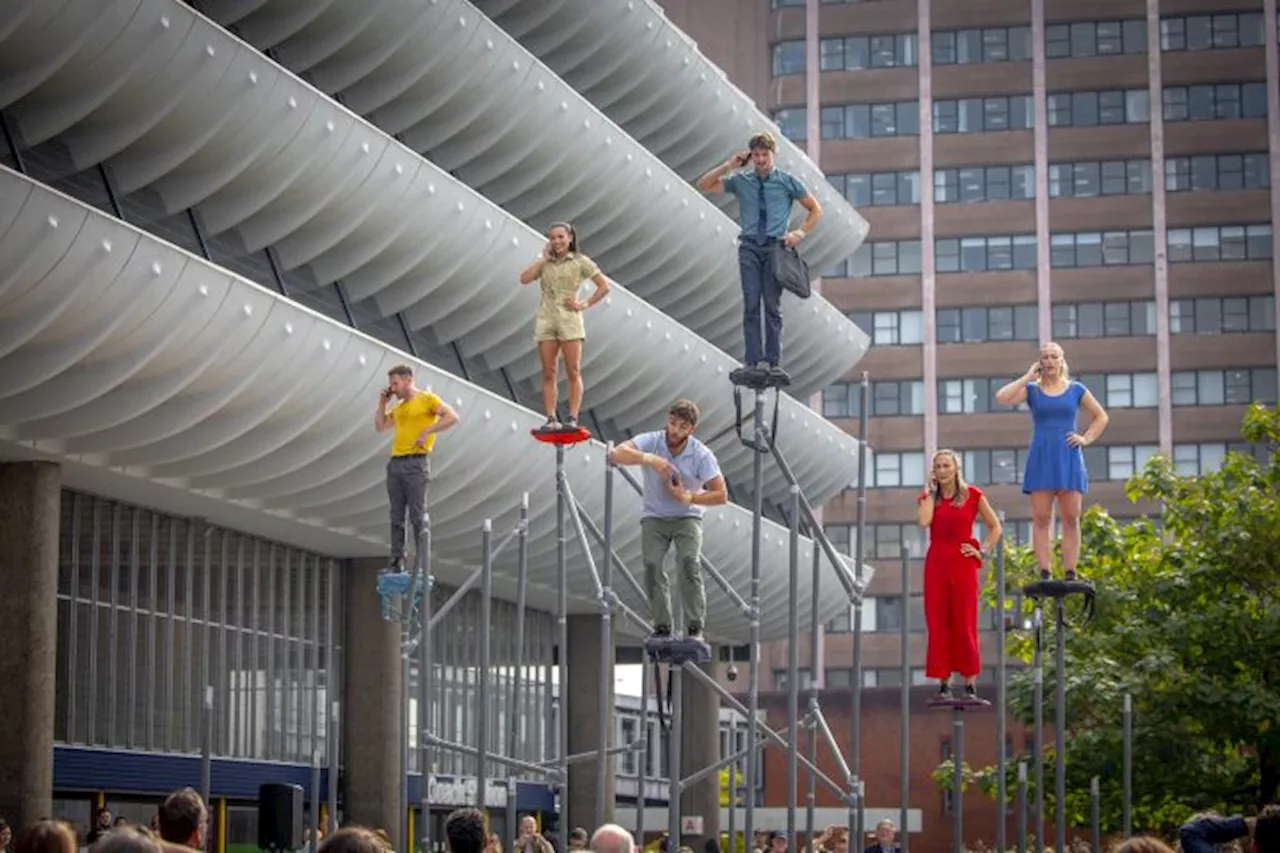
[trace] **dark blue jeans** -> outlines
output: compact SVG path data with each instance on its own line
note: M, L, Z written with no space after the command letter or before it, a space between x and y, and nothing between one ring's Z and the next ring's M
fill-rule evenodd
M772 255L774 239L760 244L753 238L742 237L739 243L739 264L744 303L743 327L745 347L745 364L752 365L764 361L776 366L781 363L781 334L782 330L781 289L773 274ZM764 323L764 341L761 345L761 303L763 303Z

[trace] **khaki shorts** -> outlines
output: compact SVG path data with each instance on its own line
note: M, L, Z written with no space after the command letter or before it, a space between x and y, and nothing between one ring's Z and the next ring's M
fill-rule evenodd
M582 313L559 309L539 309L536 316L534 334L535 342L550 341L566 341L581 340L585 338L585 330Z

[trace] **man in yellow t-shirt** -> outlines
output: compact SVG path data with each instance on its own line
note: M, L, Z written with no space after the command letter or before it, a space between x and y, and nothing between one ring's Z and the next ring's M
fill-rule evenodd
M429 457L438 434L456 425L459 419L455 411L438 396L414 386L412 367L401 364L388 371L389 384L381 391L375 415L375 427L379 432L394 429L391 456L387 466L387 489L390 501L391 529L391 567L396 571L403 571L407 558L405 514L407 510L415 535L415 541L420 547L426 519L427 487L430 476Z

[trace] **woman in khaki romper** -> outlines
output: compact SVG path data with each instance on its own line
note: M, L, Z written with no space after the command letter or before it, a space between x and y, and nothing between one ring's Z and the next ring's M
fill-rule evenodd
M534 338L539 350L542 370L542 393L547 420L542 429L558 429L562 427L557 418L557 388L559 355L563 353L569 385L569 416L563 427L577 429L584 388L581 373L582 349L585 333L582 312L600 302L609 291L608 281L593 261L578 250L576 230L568 223L555 223L547 230L548 242L542 253L520 273L520 284L527 285L538 279L541 287L541 300L535 319ZM578 298L581 283L589 278L595 286L594 292L586 302Z

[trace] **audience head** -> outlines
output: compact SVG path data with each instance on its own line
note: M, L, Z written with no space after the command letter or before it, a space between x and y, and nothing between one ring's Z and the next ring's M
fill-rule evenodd
M591 837L589 846L593 853L634 853L635 847L635 839L629 831L617 824L608 823L599 827Z
M130 827L112 830L102 835L92 846L93 853L164 853L164 846L151 837L149 832Z
M586 830L581 827L576 827L570 832L569 839L569 850L584 850L588 847L589 836Z
M1112 849L1112 853L1173 853L1172 849L1162 841L1152 836L1138 836L1129 838Z
M173 844L189 847L193 849L204 849L207 820L207 811L200 794L189 786L169 794L158 809L158 822L160 835L162 839Z
M386 853L390 846L380 837L372 831L364 827L356 826L346 826L331 834L321 843L318 853Z
M14 853L76 853L78 847L75 833L66 822L47 820L41 820L25 826L19 834L13 846ZM12 831L6 824L0 827L0 849L5 849Z
M1254 853L1280 853L1280 804L1271 804L1262 809L1255 823L1253 838L1253 845Z
M453 853L483 853L488 835L484 817L478 809L470 807L456 809L446 817L444 828L448 849Z

